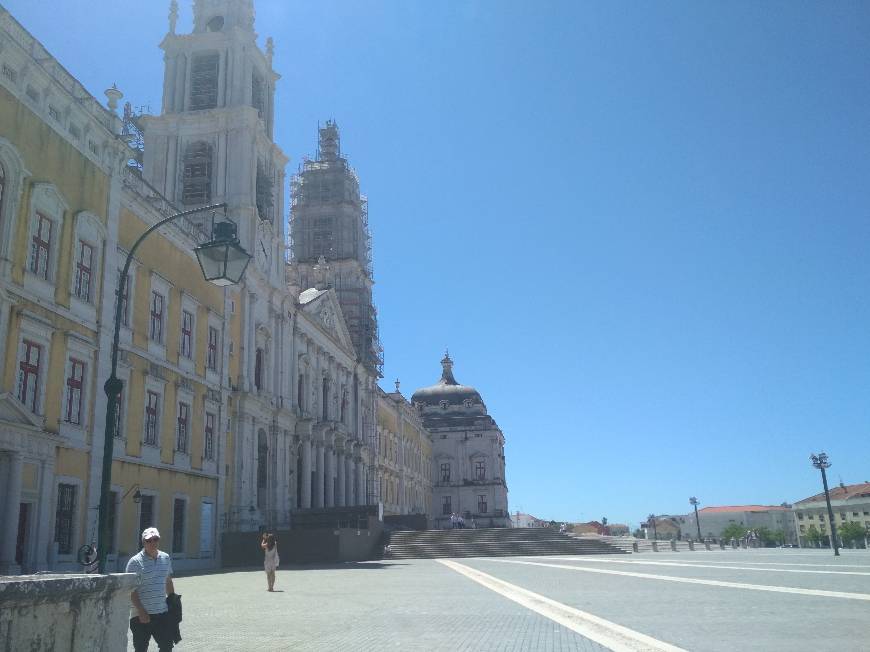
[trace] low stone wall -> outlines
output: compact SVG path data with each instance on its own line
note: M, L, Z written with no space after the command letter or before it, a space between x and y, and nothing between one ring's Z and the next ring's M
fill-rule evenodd
M135 575L127 573L110 575L44 575L0 577L0 640L6 650L25 650L29 652L116 651L126 650L129 621L130 594L135 584Z

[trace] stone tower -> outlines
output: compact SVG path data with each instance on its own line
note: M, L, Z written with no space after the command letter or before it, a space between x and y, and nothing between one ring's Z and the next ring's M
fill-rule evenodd
M272 40L268 39L265 53L257 44L252 0L194 0L194 30L189 34L176 34L177 1L171 0L168 33L160 45L164 52L165 67L161 115L143 117L145 147L143 177L181 210L222 202L229 203L228 216L238 223L241 243L255 258L248 271L257 270L270 285L283 284L284 225L281 216L286 158L273 141L275 83L280 78L272 69Z
M371 258L371 240L368 226L367 199L360 194L358 177L341 153L339 129L335 121L328 121L319 130L319 146L316 160L305 161L292 182L291 216L292 258L297 267L303 287L312 287L316 282L315 268L328 270L326 282L335 289L359 359L375 375L380 376L382 356L377 327L377 315L372 296L373 280Z

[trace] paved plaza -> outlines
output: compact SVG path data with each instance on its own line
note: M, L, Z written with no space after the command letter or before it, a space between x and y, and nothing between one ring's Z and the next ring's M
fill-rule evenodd
M870 650L870 550L846 551L838 559L827 550L731 550L603 556L522 557L395 561L281 568L274 593L267 593L264 572L254 569L177 578L175 587L183 596L185 613L179 650L305 650L450 650L694 650L707 652L740 650L857 652Z

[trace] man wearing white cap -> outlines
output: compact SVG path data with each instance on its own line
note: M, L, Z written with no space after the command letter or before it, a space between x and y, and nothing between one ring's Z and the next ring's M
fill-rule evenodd
M173 625L169 619L166 597L174 593L171 561L168 554L158 549L160 538L159 531L152 526L142 532L143 549L129 560L125 572L137 574L137 587L131 594L133 613L130 622L135 652L147 652L152 635L161 652L173 649L172 630Z

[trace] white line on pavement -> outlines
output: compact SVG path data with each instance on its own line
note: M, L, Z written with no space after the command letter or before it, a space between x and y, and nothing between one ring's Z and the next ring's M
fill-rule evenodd
M733 582L679 577L596 568L571 565L541 563L498 558L485 558L486 562L507 563L556 568L576 571L660 580L680 583L695 584L732 588L752 590L837 598L870 601L870 594L829 591Z
M569 629L616 652L687 652L682 649L609 621L569 606L454 561L439 558L440 563L509 599L564 626Z
M581 558L577 556L569 557L554 556L547 559L585 563L589 562L595 563L629 564L652 565L697 568L705 568L727 570L741 570L761 572L774 572L820 574L849 575L870 576L870 572L850 571L834 571L824 570L781 568L760 568L749 566L729 566L713 565L719 562L707 564L693 562L657 561L594 558L587 556Z

